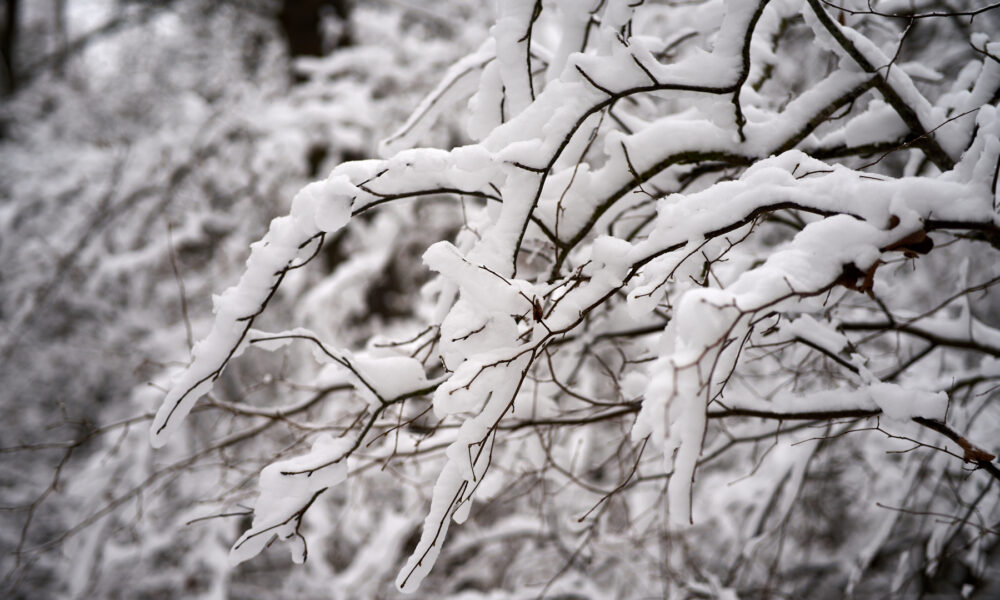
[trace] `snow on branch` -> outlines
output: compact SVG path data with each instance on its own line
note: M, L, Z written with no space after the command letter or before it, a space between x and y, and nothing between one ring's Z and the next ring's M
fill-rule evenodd
M907 363L883 369L885 342L853 335L858 332L895 333L925 340L933 352L955 350L1000 357L998 331L967 315L956 321L924 315L907 320L897 281L915 281L943 247L964 242L1000 250L997 178L1000 157L996 44L977 35L973 47L982 54L967 89L941 100L926 96L895 58L856 28L837 21L823 0L704 2L716 12L676 9L693 27L678 38L637 32L647 5L622 1L589 3L521 1L502 4L490 42L456 64L383 149L387 152L413 146L436 118L471 94L469 131L478 142L451 149L406 148L385 159L345 163L295 197L290 216L278 218L252 250L242 279L215 300L215 325L171 388L152 424L152 443L161 447L226 366L249 346L300 339L349 372L367 406L348 438L317 437L309 454L273 463L262 471L252 527L233 545L232 561L248 560L275 536L292 541L295 561L304 560L303 516L326 490L344 480L360 449L401 428L404 403L429 403L413 422L432 411L439 424L427 434L442 454L419 540L395 581L401 591L415 591L440 555L452 521L464 523L488 475L515 470L514 456L538 450L515 432L528 426L594 429L629 418L632 444L642 444L619 486L597 503L624 491L654 459L666 485L668 524L680 530L697 520L695 484L714 420L747 418L860 419L883 416L895 426L918 425L963 447L961 457L996 476L991 455L949 426L955 389L930 377L909 375ZM421 259L436 278L425 288L437 310L423 312L421 343L409 354L404 343L379 358L331 348L314 333L248 334L289 271L304 266L350 218L406 199L459 198L465 226L456 238L430 243ZM795 92L780 87L781 31L800 23L831 68L805 78ZM819 376L789 375L792 360L824 364ZM750 398L756 378L770 382L771 391ZM387 408L399 405L399 424L386 423ZM803 380L802 389L786 390L786 379ZM768 98L772 84L791 98ZM596 352L609 339L617 354ZM808 463L796 467L800 484Z

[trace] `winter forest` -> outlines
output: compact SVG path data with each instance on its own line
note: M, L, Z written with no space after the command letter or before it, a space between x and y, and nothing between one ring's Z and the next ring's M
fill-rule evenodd
M976 0L1 0L0 59L0 596L12 599L564 599L1000 599L1000 261L1000 1Z

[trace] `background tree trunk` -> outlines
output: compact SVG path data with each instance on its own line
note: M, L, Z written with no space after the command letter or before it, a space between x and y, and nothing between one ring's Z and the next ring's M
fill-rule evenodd
M321 18L325 7L329 7L341 21L346 21L350 13L350 3L344 0L284 0L278 14L278 19L287 44L290 57L307 56L322 56L324 52L324 43ZM345 29L334 44L334 48L351 45L350 33Z
M19 0L5 0L3 27L0 31L0 53L3 62L2 85L2 92L7 95L12 94L16 87L16 76L13 55L16 43Z

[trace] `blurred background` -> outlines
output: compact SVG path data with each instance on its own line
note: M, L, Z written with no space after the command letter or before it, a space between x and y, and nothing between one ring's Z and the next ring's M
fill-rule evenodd
M474 0L427 3L392 0L3 0L0 24L0 366L0 531L5 597L195 597L228 594L232 597L279 597L285 571L259 561L246 565L233 586L221 586L226 551L237 533L235 522L217 540L211 527L173 534L156 528L221 482L215 473L204 474L201 488L155 469L146 438L148 414L158 405L164 376L188 360L190 344L208 331L212 296L236 282L251 242L262 237L271 218L287 213L293 193L342 161L374 156L378 141L401 124L446 67L485 40L488 15ZM395 207L330 241L319 259L277 297L270 314L310 320L297 290L340 271L336 308L313 296L313 325L347 323L332 336L347 347L368 336L373 326L409 317L408 297L422 282L419 254L390 254L384 240L440 235L458 225L431 205ZM279 404L300 393L277 366L251 363L224 378L222 397ZM462 131L445 117L426 139L445 148L462 139ZM165 521L148 518L155 506L142 498L143 482L148 495L160 494ZM213 437L206 425L203 439L180 441L180 455ZM428 224L416 233L409 225L418 217ZM343 270L346 256L365 258ZM396 567L391 559L384 565L390 579ZM203 558L190 554L201 543Z

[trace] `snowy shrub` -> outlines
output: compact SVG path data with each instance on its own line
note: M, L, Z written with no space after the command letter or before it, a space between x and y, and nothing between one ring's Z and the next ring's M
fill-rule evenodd
M230 565L278 558L256 557L277 539L307 571L309 584L287 580L284 591L331 588L335 598L386 595L392 570L397 590L467 598L536 597L916 597L933 591L989 594L998 586L1000 471L994 461L1000 427L1000 301L1000 212L1000 12L996 4L889 0L713 0L657 3L622 0L498 1L494 26L479 48L450 67L405 123L380 145L381 159L341 161L327 177L303 187L252 248L239 281L213 298L214 319L193 349L190 363L172 378L149 427L159 479L214 473L199 506L186 506L172 522L194 521L228 540ZM461 118L468 139L442 139L438 126Z

